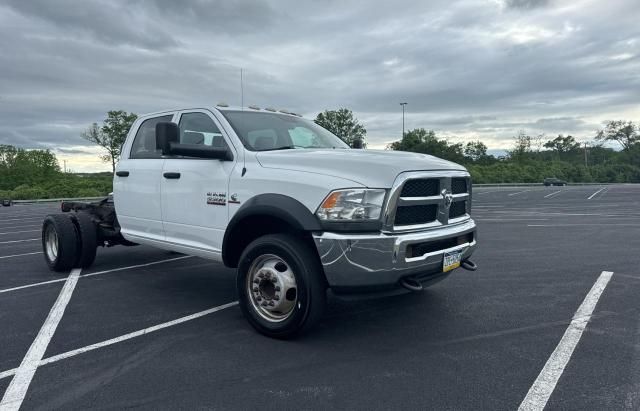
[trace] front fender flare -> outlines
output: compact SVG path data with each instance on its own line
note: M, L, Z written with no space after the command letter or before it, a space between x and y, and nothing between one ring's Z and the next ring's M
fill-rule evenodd
M222 250L222 258L225 265L230 267L234 266L235 256L240 253L230 245L235 243L233 236L242 234L237 233L237 229L244 219L248 217L258 216L271 217L282 220L288 224L296 231L324 231L318 219L307 207L297 200L291 197L285 195L270 193L257 195L246 201L234 215L227 226L223 239Z

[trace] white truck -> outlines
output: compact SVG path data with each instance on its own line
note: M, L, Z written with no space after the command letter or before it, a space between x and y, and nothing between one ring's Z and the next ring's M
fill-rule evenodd
M94 262L97 246L143 244L213 260L237 270L236 282L241 310L254 329L268 336L287 339L314 325L322 315L328 288L335 294L385 294L403 290L417 291L446 277L455 268L477 269L469 259L476 247L476 224L470 216L472 192L470 174L460 165L428 155L404 152L354 149L317 124L292 113L267 109L218 106L160 112L138 117L128 135L114 177L114 195L94 203L62 202L62 213L46 216L42 227L42 241L45 259L51 270L65 271L75 267L88 267Z

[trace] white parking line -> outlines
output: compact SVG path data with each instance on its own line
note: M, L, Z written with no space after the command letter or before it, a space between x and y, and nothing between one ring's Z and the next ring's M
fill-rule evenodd
M577 223L573 224L528 224L527 227L558 227L579 226L640 226L640 224L620 223Z
M6 241L0 242L0 244L4 244L15 243L23 242L34 241L41 240L41 238L36 238L32 239L28 239L18 240Z
M86 277L99 275L114 272L131 269L145 267L168 262L175 261L188 258L192 258L192 256L183 256L169 259L161 260L149 263L135 265L123 267L97 272L89 273L81 275L81 277ZM0 289L0 294L19 290L29 288L50 284L65 281L65 278L61 278L52 280L24 285L6 289Z
M17 214L7 214L1 217L5 217L7 218L2 218L2 220L8 220L9 218L14 219L40 218L44 219L44 218L46 214L31 214L33 213L25 214L19 214L15 213Z
M640 280L640 277L626 274L622 274L618 273L616 275L617 278L621 276L625 278L637 280Z
M30 224L28 225L11 226L5 227L0 227L0 229L18 229L29 228L33 228L40 227L40 225L34 225Z
M35 232L39 232L42 230L37 229L35 230L24 230L20 231L6 232L0 232L0 235L14 234L21 233Z
M592 199L594 197L599 193L605 189L605 187L602 188L594 193L590 196L589 195L588 200Z
M0 407L3 411L14 410L19 410L28 390L29 386L50 341L64 313L66 307L72 295L80 275L81 269L73 269L69 275L58 297L39 332L22 361L15 374L0 403Z
M513 196L518 195L524 193L534 191L532 190L524 190L519 192L508 194L508 196Z
M475 218L476 221L480 221L487 222L491 221L500 222L524 221L547 221L550 219L544 218Z
M5 219L1 219L0 222L12 221L16 221L35 220L42 220L44 219L44 215L43 217L21 218Z
M80 348L69 351L41 360L37 366L41 366L55 362L81 354L89 351L108 346L157 331L166 328L187 322L237 305L239 301L234 301L229 303L202 311L183 317L167 322L133 332L114 338ZM15 368L0 373L0 380L15 374L19 368Z
M599 299L610 280L613 272L603 271L593 286L576 312L570 324L556 348L553 352L519 407L519 411L524 411L543 410L565 368L571 357L575 348L580 340L583 332L589 321Z
M550 212L522 211L501 211L497 210L487 214L517 216L537 215L546 216L554 215L552 216L586 216L609 217L624 217L622 218L638 217L632 213L618 214L587 213L578 213L576 212L572 213Z
M18 257L32 255L38 254L42 254L42 251L37 251L39 252L34 252L19 254L4 256L0 256L0 259L4 259Z
M557 191L544 196L544 198L548 198L553 196L557 194L562 192L562 190L558 191Z

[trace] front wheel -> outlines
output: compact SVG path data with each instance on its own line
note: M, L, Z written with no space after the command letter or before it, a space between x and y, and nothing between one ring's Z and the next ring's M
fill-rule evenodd
M322 271L314 250L299 238L288 234L272 234L258 238L247 246L240 259L237 277L237 288L242 312L252 326L261 333L270 337L283 339L290 338L312 327L321 318L326 302L326 288Z

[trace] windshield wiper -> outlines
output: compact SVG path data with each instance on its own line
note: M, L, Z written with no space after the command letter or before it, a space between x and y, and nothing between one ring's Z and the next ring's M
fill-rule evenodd
M273 148L262 150L258 150L261 151L272 151L290 149L301 148L305 148L305 147L293 145L287 145L289 146L284 146Z
M294 147L292 146L280 146L282 147L271 148L263 150L258 150L261 151L272 151L281 150L290 149L294 149Z

